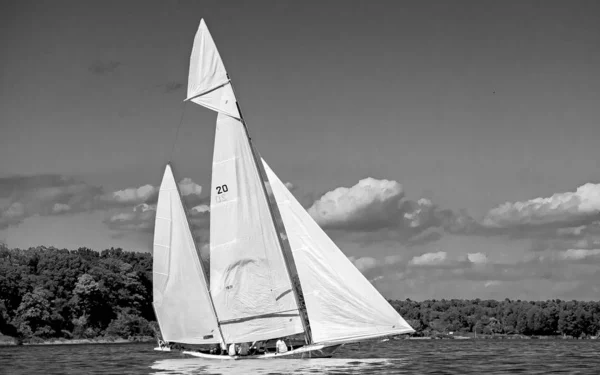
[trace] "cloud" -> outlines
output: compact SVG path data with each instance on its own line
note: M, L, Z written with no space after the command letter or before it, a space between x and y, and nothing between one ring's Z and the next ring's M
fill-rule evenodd
M119 67L121 63L117 61L97 61L90 65L88 69L90 72L96 75L105 75L110 74L116 72Z
M318 224L324 228L336 229L340 228L349 229L370 230L388 226L397 214L398 208L398 203L403 196L402 186L395 181L367 178L360 181L351 188L340 187L325 194L310 207L308 211Z
M121 232L117 235L127 232L152 232L154 226L157 196L159 188L150 185L146 185L139 188L131 188L118 191L104 196L104 202L112 202L114 207L117 202L125 207L136 204L131 211L122 211L114 214L104 221L109 228L114 231ZM208 229L210 218L210 208L207 204L209 199L201 197L202 187L189 178L184 178L178 183L183 202L185 207L193 206L188 212L188 221L194 237L200 243L207 243L209 234Z
M94 198L102 194L102 188L90 185L74 178L57 175L38 175L36 176L16 176L0 178L0 229L18 225L26 218L35 215L46 216L58 214L83 212L94 209Z
M98 199L110 205L119 205L123 206L136 205L156 199L158 195L158 188L148 184L137 188L129 188L112 192L103 195Z
M476 264L484 264L488 262L488 259L486 254L479 252L477 253L471 253L467 254L467 258L469 262Z
M72 214L95 210L109 210L115 208L133 208L134 212L146 212L142 209L155 203L158 195L158 187L148 184L138 187L106 192L102 187L94 186L73 177L47 174L47 175L0 177L0 229L19 225L27 218L35 215L46 216ZM179 184L186 206L197 206L208 199L201 197L202 187L188 178L183 178ZM129 225L125 225L125 215L118 220L107 221L112 229L118 227L122 230L126 228L136 229L143 226L145 229L149 224L142 224L139 218L131 217L129 221L134 221Z
M395 181L367 178L350 188L340 187L326 193L312 204L307 210L314 220L334 238L344 238L364 244L392 241L410 245L417 245L439 240L444 233L463 234L471 234L479 231L480 225L464 211L455 212L447 209L442 209L430 200L423 198L414 201L405 197L402 185Z
M493 289L493 298L530 298L539 299L568 297L571 292L578 293L575 287L585 289L591 285L596 285L600 275L600 249L575 249L541 254L537 253L529 253L520 259L512 262L497 262L490 260L485 253L469 253L451 256L444 251L431 252L408 258L386 265L385 259L374 256L367 257L351 258L364 275L387 297L396 298L470 298L490 296L489 288ZM594 294L589 291L578 295L570 295L570 297L595 298Z
M568 225L570 223L597 218L600 211L600 184L587 183L581 186L574 192L558 193L546 198L542 197L520 202L507 202L489 211L483 220L483 225L492 228L506 228L520 226L536 226L559 223Z
M600 259L600 249L569 249L560 253L561 258L568 260L584 260L594 258Z
M22 222L25 217L25 207L22 203L18 202L14 202L9 205L5 207L0 210L0 230L11 226L15 226Z
M190 178L184 178L178 183L181 195L185 197L190 196L200 196L202 192L202 186L201 186L197 184Z
M447 257L447 253L442 251L434 253L426 253L420 256L414 256L408 264L420 266L439 265L445 263Z
M354 264L356 268L357 268L362 272L375 267L379 265L380 264L378 260L372 257L362 257L353 261Z
M151 205L143 203L134 207L131 212L121 212L113 215L103 222L109 227L109 229L122 232L127 231L133 231L148 232L153 230L156 211L156 205Z
M57 214L61 213L65 213L71 211L71 206L67 204L57 203L55 203L52 209L52 213Z

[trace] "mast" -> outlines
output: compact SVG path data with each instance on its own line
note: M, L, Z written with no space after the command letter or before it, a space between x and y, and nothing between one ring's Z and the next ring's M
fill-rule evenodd
M253 159L258 172L263 193L265 197L271 218L271 220L277 232L277 237L281 253L284 259L284 263L287 275L290 282L291 289L295 299L300 315L302 325L304 329L305 339L306 344L310 344L313 342L308 317L306 310L306 304L300 305L299 293L303 295L299 278L297 287L291 274L290 263L295 267L293 255L290 248L289 255L284 248L284 243L281 237L280 233L286 233L285 227L279 225L275 219L272 205L267 192L265 182L268 178L262 166L261 158L257 155L257 151L252 142L248 127L245 120L230 77L227 72L227 76L232 90L236 99L236 105L240 116L240 120L245 130L252 153Z
M175 183L179 199L184 209L183 209L189 231L192 233L192 237L194 244L195 249L199 260L200 266L203 272L204 284L209 296L210 304L216 320L219 333L221 340L221 342L225 347L226 343L222 331L220 322L214 304L211 292L209 286L209 282L207 278L207 273L199 253L196 241L193 237L193 233L188 215L188 211L185 206L179 186L175 179ZM175 175L175 171L171 162L166 163L171 169L173 171L173 175Z

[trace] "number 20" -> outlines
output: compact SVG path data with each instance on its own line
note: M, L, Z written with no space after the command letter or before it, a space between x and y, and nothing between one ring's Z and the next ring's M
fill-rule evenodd
M220 194L228 192L228 188L226 184L224 184L224 185L216 187L217 194Z

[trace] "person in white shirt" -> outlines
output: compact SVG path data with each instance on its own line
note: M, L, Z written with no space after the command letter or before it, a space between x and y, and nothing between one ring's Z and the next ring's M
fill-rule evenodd
M229 345L228 352L229 356L235 356L236 354L236 345L233 343Z
M276 343L276 347L277 353L284 353L288 351L287 345L285 343L282 339L279 339Z

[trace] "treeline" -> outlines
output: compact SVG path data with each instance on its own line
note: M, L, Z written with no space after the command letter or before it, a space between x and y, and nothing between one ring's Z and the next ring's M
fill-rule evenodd
M77 339L107 337L129 338L155 335L158 331L152 306L152 256L148 253L129 252L112 248L99 252L86 248L71 251L64 249L37 247L26 250L10 249L0 244L0 333L33 342L54 338ZM428 300L420 302L408 300L390 302L417 331L416 335L456 332L487 334L560 335L577 337L598 335L600 331L600 302L587 302L554 300L537 302L507 300Z
M559 335L577 337L600 336L600 302L566 301L558 300L538 301L532 302L506 299L502 301L477 299L473 300L429 300L418 302L408 299L404 301L389 301L392 305L407 321L417 331L415 335L431 335L447 333L472 333L492 335L503 334L509 335L514 334L544 336Z
M152 304L152 258L150 253L128 252L113 248L100 252L85 248L72 251L61 249L41 247L31 248L27 250L13 249L0 245L0 333L34 342L52 338L82 339L102 336L127 338L154 335L156 325Z

